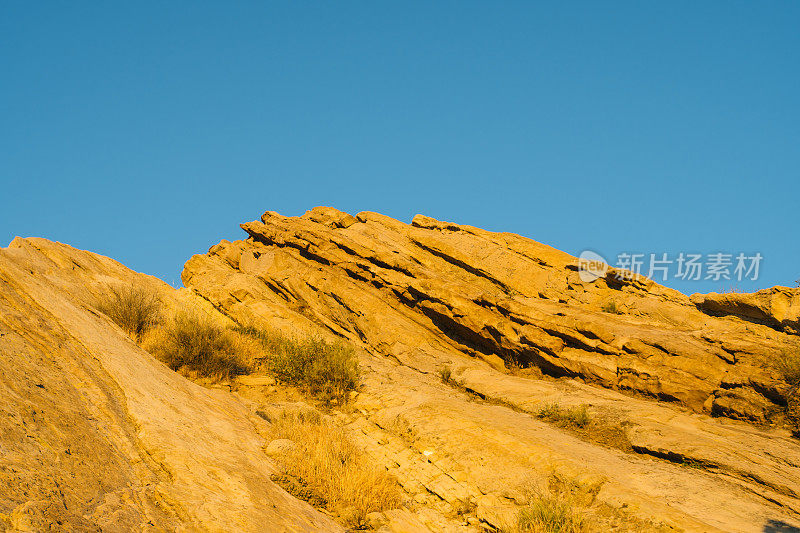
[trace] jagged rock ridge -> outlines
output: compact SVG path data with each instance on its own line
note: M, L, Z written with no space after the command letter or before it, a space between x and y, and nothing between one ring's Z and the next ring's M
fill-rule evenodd
M767 363L785 351L798 349L798 337L793 334L800 312L800 291L786 288L750 296L750 303L735 295L687 296L646 279L619 280L614 269L593 282L583 282L577 272L577 258L515 234L491 232L416 215L410 226L370 211L353 216L330 208L317 208L300 217L285 217L267 211L260 221L242 224L250 239L216 245L204 256L194 256L186 265L182 280L220 308L243 319L254 316L297 326L309 322L359 342L373 352L388 355L432 372L444 353L479 357L498 368L506 364L537 367L553 376L574 376L610 389L635 392L717 415L762 421L785 402L784 391ZM617 313L602 311L611 302Z
M346 214L331 208L316 208L297 218L266 212L261 221L242 224L249 239L222 243L186 262L183 283L235 321L347 339L363 349L361 364L365 371L353 414L345 417L347 433L395 476L414 500L445 509L469 500L484 525L501 526L520 502L519 488L555 473L573 480L601 480L597 501L645 520L632 531L792 531L800 525L800 446L785 430L760 428L732 418L761 423L783 407L787 388L770 368L769 360L799 346L792 326L797 307L769 306L765 294L749 296L770 319L754 321L729 299L710 310L714 295L695 300L643 278L620 282L613 271L592 283L582 282L575 257L517 235L492 232L417 216L410 225L375 213ZM555 402L566 408L587 405L597 433L622 434L622 443L570 434L538 420L537 412ZM452 370L451 384L440 382L439 370ZM423 530L450 531L424 520ZM561 380L537 375L535 367Z

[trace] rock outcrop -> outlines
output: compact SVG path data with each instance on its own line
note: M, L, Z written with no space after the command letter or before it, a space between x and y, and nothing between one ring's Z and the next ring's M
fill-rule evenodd
M328 208L316 208L302 217L285 217L267 211L261 221L242 224L250 239L217 245L205 256L195 256L186 264L183 282L238 320L260 319L303 327L311 323L358 342L374 351L431 372L447 357L465 356L481 358L499 369L505 365L538 368L548 375L575 377L614 390L627 391L686 406L692 410L763 422L785 399L768 362L786 351L798 349L798 336L786 334L797 323L798 291L778 288L768 295L712 295L693 299L644 278L619 279L614 269L590 283L580 279L576 258L545 245L512 234L491 232L417 216L410 226L376 213L360 213L356 217ZM740 316L764 318L757 324Z
M781 331L796 335L800 334L800 288L774 287L753 293L699 294L692 295L691 301L703 311L716 316L734 316L752 322L769 326Z
M440 510L471 501L482 524L497 526L521 500L518 488L554 473L576 480L600 480L599 502L643 522L630 530L741 531L793 531L800 526L800 447L786 430L750 425L767 421L785 404L786 389L769 362L799 345L783 321L755 321L719 311L644 278L620 279L614 270L591 282L581 281L575 257L517 235L492 232L417 216L410 225L375 213L346 214L331 208L315 208L299 218L265 212L260 222L243 223L248 239L221 243L187 261L182 277L186 285L236 322L348 339L362 350L363 383L351 415L342 415L352 438L395 475L414 500ZM588 405L594 434L567 431L542 420L536 413L555 402L564 408ZM422 510L417 516L429 530L446 530ZM447 381L439 377L445 368L452 374ZM777 317L774 306L763 312Z
M205 389L174 373L138 346L93 306L113 286L124 286L135 281L157 290L165 306L208 305L185 291L177 291L152 277L138 274L107 258L40 239L15 239L7 249L0 249L0 458L0 524L5 531L335 531L341 527L305 503L292 497L269 480L275 466L260 450L265 443L256 429L262 421L227 392Z
M172 371L138 346L96 308L111 289L136 284L157 292L166 311L197 306L223 324L248 324L348 340L356 347L363 376L348 408L331 410L328 415L362 451L396 477L404 491L402 507L375 514L368 520L379 531L489 532L511 523L526 500L525 488L556 478L593 491L590 513L601 531L800 532L800 442L778 423L788 390L770 361L798 349L798 290L778 288L749 295L684 295L643 278L627 278L612 270L592 281L582 281L575 257L517 235L492 232L418 216L409 225L375 213L346 214L331 208L316 208L297 218L266 212L261 221L242 224L248 239L221 243L187 261L182 275L186 288L178 290L104 257L41 239L15 239L0 255L0 524L8 531L341 531L336 521L285 492L272 479L277 470L271 457L295 444L270 436L269 422L287 406L292 392L259 370L215 388L203 387ZM590 422L578 429L541 416L556 404L561 411L585 407Z

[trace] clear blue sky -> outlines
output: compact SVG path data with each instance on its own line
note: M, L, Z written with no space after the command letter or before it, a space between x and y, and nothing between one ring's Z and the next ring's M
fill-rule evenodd
M760 252L764 257L758 282L667 282L688 293L736 286L748 290L794 282L800 275L799 200L800 178L800 2L251 2L19 2L4 2L0 14L0 244L5 245L16 235L47 237L110 256L176 285L184 260L223 239L241 238L240 222L257 219L265 209L295 216L316 205L331 205L349 212L378 211L408 222L417 213L494 230L519 233L575 254L588 247L613 260L618 253Z

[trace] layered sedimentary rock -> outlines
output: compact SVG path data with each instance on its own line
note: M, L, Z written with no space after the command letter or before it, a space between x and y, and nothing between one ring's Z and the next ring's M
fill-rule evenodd
M610 389L632 392L682 405L696 411L763 422L785 402L785 389L770 368L770 361L799 346L796 334L798 290L781 288L753 295L714 295L689 297L644 278L626 279L613 269L589 283L579 276L577 258L515 234L492 232L418 216L409 225L375 213L360 213L354 217L331 208L317 208L300 217L286 217L267 211L261 221L242 224L250 239L218 244L206 255L193 257L185 266L183 281L238 321L263 320L296 328L319 326L364 345L368 349L430 371L441 365L442 357L478 357L495 366L537 367L550 376L574 376Z
M275 468L260 450L264 443L256 429L259 422L244 405L225 392L205 389L176 374L142 350L94 306L111 287L124 287L134 282L158 292L165 307L205 304L184 291L176 291L157 279L135 273L110 259L40 239L15 239L7 249L0 249L0 506L0 525L4 531L264 531L267 524L275 531L337 531L340 527L304 502L294 499L269 480Z
M699 294L693 295L691 299L700 309L710 314L718 316L735 316L747 321L766 325L795 335L800 334L800 288L773 287L753 293Z
M417 216L410 225L375 213L346 214L331 208L316 208L297 218L266 212L261 221L243 224L247 240L221 243L187 261L182 277L186 285L236 322L348 339L361 348L363 379L351 414L342 416L351 437L398 478L410 496L427 506L415 512L419 530L452 531L431 516L431 509L449 509L470 501L483 527L503 526L522 501L519 488L544 481L553 473L579 482L600 483L597 501L626 519L605 521L599 530L646 531L794 531L800 528L800 447L787 431L756 425L782 409L787 387L771 369L770 360L798 347L798 339L776 320L765 323L711 310L684 295L642 278L619 280L614 270L591 282L581 281L575 257L517 235L492 232ZM577 435L542 421L536 413L554 403L563 407L587 406L592 420L589 431ZM444 383L439 374L446 368L452 376Z
M517 235L491 232L417 216L410 225L371 212L354 215L319 207L298 218L266 213L261 221L244 224L248 239L220 244L188 261L182 277L188 288L177 291L154 278L135 273L111 259L40 239L18 239L0 253L0 410L0 525L11 531L70 530L335 531L341 528L327 517L284 492L269 479L275 468L265 452L265 413L278 412L286 406L269 375L240 376L227 390L202 388L170 370L141 349L96 308L111 288L138 284L158 292L165 310L200 306L222 323L253 323L295 334L308 333L349 339L358 349L363 378L349 406L329 413L357 446L398 479L405 493L403 506L373 519L385 531L490 531L512 522L525 499L522 489L558 477L597 490L591 512L597 531L800 531L800 444L786 429L765 425L782 409L787 391L769 361L798 348L796 289L777 288L750 295L683 295L642 278L619 280L612 271L592 282L582 281L574 257ZM591 422L579 432L539 417L541 408L555 404L564 410L585 405Z

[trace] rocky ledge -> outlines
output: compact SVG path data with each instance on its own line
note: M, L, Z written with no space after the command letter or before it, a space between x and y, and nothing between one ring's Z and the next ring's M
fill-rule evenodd
M613 269L590 283L580 278L576 257L511 233L496 233L417 215L409 225L376 213L365 212L352 216L332 208L318 207L297 218L266 211L259 221L241 224L249 239L217 244L205 255L194 256L185 266L182 281L223 311L240 320L260 320L308 329L319 327L360 344L372 353L388 356L430 373L448 359L479 358L496 368L535 367L547 375L572 377L609 389L675 403L697 412L765 423L786 401L786 388L771 368L770 361L798 347L797 325L800 314L800 289L776 288L751 295L732 294L687 296L642 277L626 279Z

